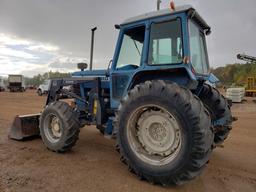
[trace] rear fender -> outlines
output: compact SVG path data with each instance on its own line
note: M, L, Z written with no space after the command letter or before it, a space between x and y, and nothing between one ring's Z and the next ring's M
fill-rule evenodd
M194 74L186 68L176 68L174 69L154 70L140 71L135 74L134 75L130 84L129 85L128 90L132 89L135 85L142 83L149 80L161 80L174 82L182 86L184 86L188 88L189 89L196 89L198 84L198 82Z
M210 73L207 79L207 81L208 81L213 84L219 83L221 81L212 73Z

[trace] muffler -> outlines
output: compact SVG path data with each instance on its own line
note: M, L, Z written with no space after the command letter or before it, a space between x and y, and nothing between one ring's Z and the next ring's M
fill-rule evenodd
M39 127L39 118L41 114L39 113L40 114L35 114L19 116L16 116L14 120L8 136L10 138L16 140L23 140L26 138L34 136L38 136L40 134Z

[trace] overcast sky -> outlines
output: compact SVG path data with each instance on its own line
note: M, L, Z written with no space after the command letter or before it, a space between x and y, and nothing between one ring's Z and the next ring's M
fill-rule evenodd
M27 76L32 76L38 73L42 73L49 70L65 72L75 71L77 62L88 61L90 49L90 28L97 26L96 36L94 68L106 68L109 61L113 57L118 31L114 29L114 24L119 24L125 19L140 14L151 11L156 9L156 0L58 0L0 0L0 75L4 75L12 73L21 73ZM256 56L256 40L255 36L256 30L256 0L175 0L176 5L190 4L193 5L212 28L212 34L207 37L208 49L210 60L210 65L214 67L222 66L228 63L232 63L237 62L236 57L236 53L245 53L251 55ZM169 4L170 0L164 0L160 8L167 8Z

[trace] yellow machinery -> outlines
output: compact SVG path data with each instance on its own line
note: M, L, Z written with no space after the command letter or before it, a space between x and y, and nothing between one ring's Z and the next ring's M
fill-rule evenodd
M254 76L248 77L247 80L246 92L246 96L256 96L256 75ZM250 56L243 54L238 54L237 57L238 59L246 61L250 63L255 63L256 61L256 57Z
M256 96L256 75L253 77L248 77L247 80L246 95L249 96Z

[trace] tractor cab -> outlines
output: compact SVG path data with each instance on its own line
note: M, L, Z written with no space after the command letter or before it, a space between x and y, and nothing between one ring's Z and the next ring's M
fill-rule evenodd
M108 69L102 70L82 70L72 74L73 77L100 77L103 87L110 91L111 108L118 108L121 98L125 96L129 90L133 88L136 84L142 83L148 80L160 79L175 82L186 87L191 90L197 89L199 81L203 82L209 80L212 84L219 80L209 72L209 64L205 36L210 34L211 28L203 19L192 6L188 5L176 7L174 5L167 9L152 12L127 19L122 24L114 26L120 30L115 52L112 61L112 65L108 65Z
M209 26L196 11L194 8L189 6L174 7L159 11L152 12L125 20L121 25L115 27L121 30L120 31L112 66L111 71L112 95L113 101L113 107L118 105L118 101L126 94L126 90L130 89L136 84L150 80L153 78L173 81L182 84L190 89L196 89L198 79L208 80L209 72L209 64L205 36L211 33L211 29Z

